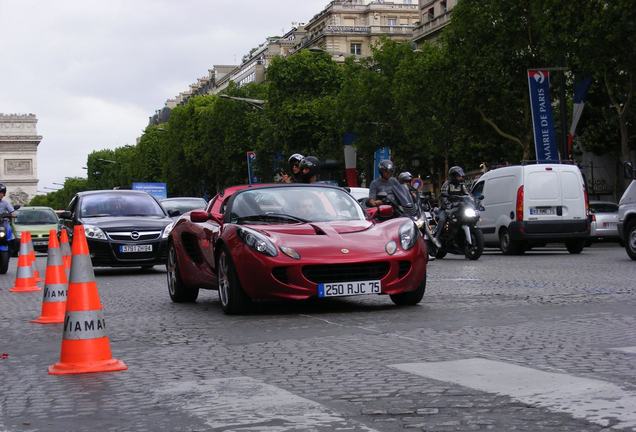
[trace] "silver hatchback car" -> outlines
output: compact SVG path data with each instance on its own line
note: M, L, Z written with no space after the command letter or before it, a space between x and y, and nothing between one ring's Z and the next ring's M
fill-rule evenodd
M590 240L612 240L617 241L620 239L618 229L618 206L616 203L603 201L590 201L589 205L591 214L591 223Z

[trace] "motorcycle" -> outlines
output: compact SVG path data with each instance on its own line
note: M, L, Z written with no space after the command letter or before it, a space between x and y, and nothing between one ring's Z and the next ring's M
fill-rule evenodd
M0 274L6 274L8 270L11 255L14 241L14 235L10 221L13 216L9 213L0 214L1 223L0 224Z
M430 240L428 241L429 253L437 258L441 259L448 253L463 255L470 260L477 260L483 254L484 244L483 234L477 226L479 219L480 200L483 200L483 196L473 197L468 195L460 196L447 195L445 197L452 201L451 208L447 210L447 218L444 226L440 227L441 233L437 238L442 243L439 247Z

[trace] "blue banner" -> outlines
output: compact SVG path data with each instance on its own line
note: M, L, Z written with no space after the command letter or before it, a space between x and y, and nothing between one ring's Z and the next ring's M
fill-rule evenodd
M375 179L379 177L380 176L378 166L379 162L386 159L390 159L391 154L390 149L389 147L381 147L376 150L374 154L374 175L373 179Z
M253 172L255 167L253 165L255 164L256 158L256 153L252 151L248 151L246 154L247 159L248 177L248 184L250 184L257 183L257 179Z
M533 123L536 159L539 163L554 162L559 162L559 157L555 135L554 123L551 104L549 70L528 70L528 79Z
M132 190L141 190L146 192L158 199L163 199L167 198L167 187L166 183L132 183Z

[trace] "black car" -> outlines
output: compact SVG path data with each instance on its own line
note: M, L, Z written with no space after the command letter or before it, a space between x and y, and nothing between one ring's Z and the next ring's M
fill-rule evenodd
M173 222L155 198L145 192L129 190L104 190L81 192L75 195L67 209L61 216L63 226L67 229L69 236L72 236L74 226L80 224L84 226L93 265L105 267L127 267L138 266L149 268L155 265L165 264L168 238Z

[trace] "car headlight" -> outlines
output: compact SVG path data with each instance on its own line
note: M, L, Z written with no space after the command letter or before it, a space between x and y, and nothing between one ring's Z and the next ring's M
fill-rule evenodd
M412 248L416 243L418 236L418 229L413 221L409 221L400 226L399 233L400 243L403 250L408 250Z
M260 253L274 257L278 255L277 250L273 242L263 235L251 229L242 227L237 229L237 233L240 239L247 245L256 251Z
M85 234L87 238L93 239L106 240L107 238L105 234L101 228L91 225L84 225Z
M174 226L174 222L170 222L164 229L161 238L164 239L168 238Z
M464 211L464 217L470 219L475 218L477 215L477 211L471 208L465 208Z

